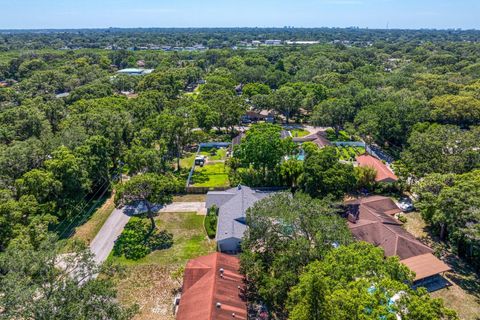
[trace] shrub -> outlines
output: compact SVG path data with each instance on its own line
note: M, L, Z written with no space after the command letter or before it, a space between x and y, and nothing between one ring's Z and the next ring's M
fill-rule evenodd
M150 224L146 219L135 217L133 217L126 225L123 232L118 238L115 243L113 251L114 256L125 256L126 259L137 260L144 257L154 250L166 249L172 246L173 242L173 235L164 230L161 231L155 230L152 233L150 229Z
M208 236L211 239L215 238L216 234L216 230L218 217L218 209L216 206L212 206L208 211L204 221L204 225Z
M403 214L399 214L397 217L400 222L405 223L407 222L407 217Z

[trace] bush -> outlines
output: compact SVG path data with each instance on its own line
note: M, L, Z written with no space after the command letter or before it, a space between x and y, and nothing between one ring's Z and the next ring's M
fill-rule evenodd
M403 214L399 214L397 217L400 222L405 223L407 222L407 217Z
M211 239L215 238L216 234L216 230L218 217L218 209L216 206L212 206L208 211L206 216L204 222L205 229L209 238Z
M123 232L118 238L115 243L113 251L113 256L125 256L126 259L137 260L144 257L154 250L167 249L173 245L173 235L164 230L160 231L154 229L153 234L150 230L150 224L148 220L136 217L133 217L126 225Z

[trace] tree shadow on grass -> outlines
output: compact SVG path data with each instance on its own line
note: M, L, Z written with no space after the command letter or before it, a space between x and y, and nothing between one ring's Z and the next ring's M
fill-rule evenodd
M480 303L480 277L478 273L467 263L456 255L449 253L444 257L444 261L451 267L453 271L448 274L448 278L464 290L470 294L476 297Z

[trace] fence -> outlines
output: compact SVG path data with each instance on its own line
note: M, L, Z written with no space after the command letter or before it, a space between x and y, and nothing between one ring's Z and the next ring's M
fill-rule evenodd
M206 193L210 190L208 190L204 192L205 187L194 187L190 186L190 184L195 168L195 160L190 170L186 183L186 193L189 193L200 194ZM209 148L213 147L217 148L228 147L232 144L229 142L203 142L205 143L200 143L196 152L195 157L199 155L201 148ZM223 189L222 191L223 191L227 189Z
M366 147L366 143L362 141L335 141L331 143L337 146L344 146L361 147Z

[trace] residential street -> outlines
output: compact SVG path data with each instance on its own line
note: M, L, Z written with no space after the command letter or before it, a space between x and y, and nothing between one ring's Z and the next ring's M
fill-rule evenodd
M90 248L92 252L95 256L94 259L96 263L100 264L104 262L107 258L113 248L114 243L117 238L121 233L124 227L131 217L124 212L128 210L127 206L123 208L114 210L91 243Z

